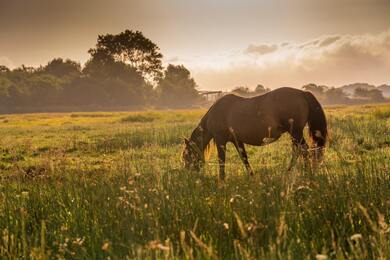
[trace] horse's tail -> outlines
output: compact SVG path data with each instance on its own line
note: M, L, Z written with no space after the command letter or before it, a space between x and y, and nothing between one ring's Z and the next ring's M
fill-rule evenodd
M304 95L306 100L309 106L309 114L308 119L309 131L310 135L314 142L316 147L320 148L325 146L327 138L328 133L327 132L327 123L324 111L322 107L318 101L312 93L304 91Z

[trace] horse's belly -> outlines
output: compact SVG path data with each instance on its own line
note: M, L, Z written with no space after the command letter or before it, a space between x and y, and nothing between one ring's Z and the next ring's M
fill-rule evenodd
M241 141L246 144L257 146L266 145L271 143L279 139L280 138L280 134L279 136L266 137L260 136L257 138L241 138Z
M268 115L258 115L256 112L256 107L250 107L246 109L246 111L250 110L251 112L242 113L236 112L232 112L229 117L227 121L231 135L233 138L233 142L235 138L245 143L251 145L262 145L270 143L276 140L280 137L282 133L280 127L279 129L278 120L272 116L272 113L268 113ZM239 108L243 111L243 106Z
M276 130L272 131L272 129L266 128L264 131L264 129L256 131L254 131L254 129L248 131L236 130L235 132L233 128L233 139L236 138L246 144L253 145L257 146L264 145L271 143L279 139L282 133L280 131L276 131Z

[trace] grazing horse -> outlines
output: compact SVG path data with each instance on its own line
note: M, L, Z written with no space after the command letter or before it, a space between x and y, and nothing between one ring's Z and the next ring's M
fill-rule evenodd
M231 141L237 150L249 174L254 175L248 160L244 144L259 146L267 144L277 140L283 133L287 132L292 136L293 153L289 169L293 166L298 156L302 155L306 160L308 147L303 135L304 126L308 123L310 135L316 148L316 154L318 158L322 157L323 149L325 145L327 136L327 125L324 112L319 102L310 92L285 87L274 90L262 95L246 98L230 94L224 96L214 103L200 121L199 125L194 129L189 139L185 139L185 148L182 155L186 168L199 171L205 160L205 154L212 138L217 147L219 166L219 176L222 181L225 176L225 164L226 144Z

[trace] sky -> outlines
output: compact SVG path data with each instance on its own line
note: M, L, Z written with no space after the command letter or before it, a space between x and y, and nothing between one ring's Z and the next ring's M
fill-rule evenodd
M55 57L69 58L84 63L89 57L87 51L94 46L99 34L118 33L127 29L140 31L159 46L164 56L164 63L182 64L190 70L200 89L214 90L218 89L227 90L239 86L246 86L252 88L259 84L272 88L284 86L299 87L310 82L334 86L357 82L365 82L377 85L390 82L390 0L210 0L29 0L0 0L0 64L13 68L23 65L34 66L43 65Z

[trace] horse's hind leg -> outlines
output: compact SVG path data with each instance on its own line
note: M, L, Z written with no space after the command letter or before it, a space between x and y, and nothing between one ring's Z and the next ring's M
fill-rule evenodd
M216 143L218 153L219 169L219 176L220 180L224 180L225 176L225 163L226 149L226 145L227 141L223 139L218 138L214 138L214 140Z
M299 131L296 131L292 133L290 133L292 137L292 156L289 167L288 166L288 171L290 171L295 164L299 156L302 155L305 161L305 165L309 164L308 163L308 146L303 136L303 130Z
M240 157L246 168L246 169L251 176L253 175L253 171L249 163L247 154L245 148L244 143L242 141L236 140L234 143L236 149L240 156Z

